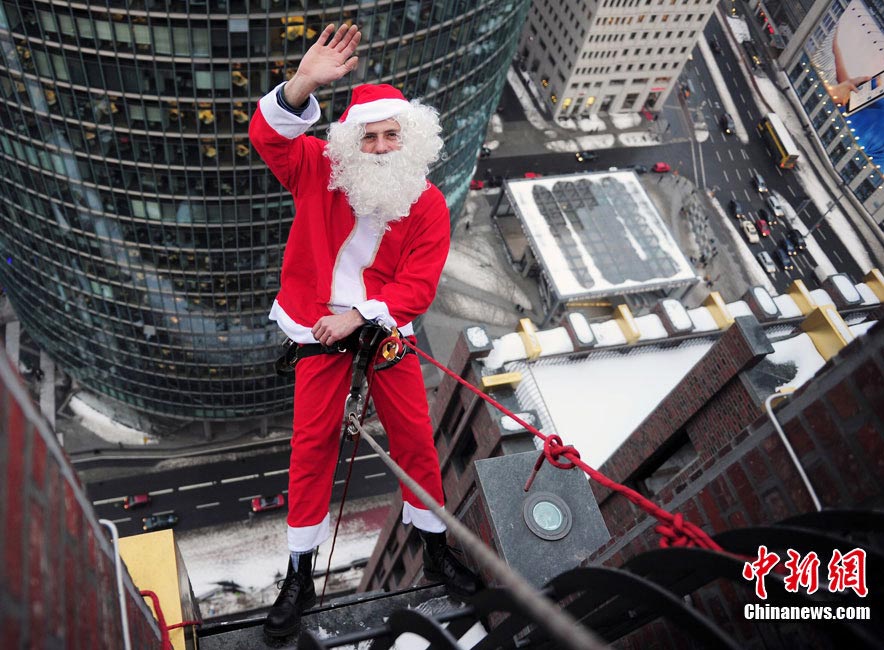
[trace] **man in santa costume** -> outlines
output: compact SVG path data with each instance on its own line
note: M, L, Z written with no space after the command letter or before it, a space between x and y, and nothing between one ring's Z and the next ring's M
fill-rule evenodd
M351 104L329 131L328 142L304 134L320 117L319 105L313 94L316 89L341 78L356 68L355 51L361 36L357 27L328 25L303 58L295 75L262 98L250 124L250 141L279 181L293 194L296 210L283 258L280 290L269 315L296 345L329 347L348 338L369 320L398 329L403 336L413 336L413 320L429 309L449 250L449 214L443 194L426 179L443 146L437 111L416 101L408 102L396 88L384 84L355 87ZM344 406L351 380L353 352L309 356L297 362L287 524L290 559L286 578L264 626L270 636L286 636L299 630L301 613L316 602L312 573L313 550L329 537L329 508ZM370 394L388 436L391 456L440 504L445 503L421 370L416 356L408 353L399 363L374 375ZM416 526L424 545L424 573L428 578L444 582L453 596L471 596L481 587L477 577L454 557L446 544L444 523L403 485L403 523Z

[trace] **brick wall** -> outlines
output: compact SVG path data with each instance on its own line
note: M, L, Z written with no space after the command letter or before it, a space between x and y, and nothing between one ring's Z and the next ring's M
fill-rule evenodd
M28 397L26 389L0 350L0 555L0 646L5 650L21 648L118 649L123 648L121 623L112 549L105 530L98 522L84 491L52 432ZM125 573L129 627L134 648L160 648L159 633L150 611Z
M742 527L767 525L813 510L813 503L770 420L736 378L718 392L684 424L699 454L697 460L653 499L670 512L679 513L711 534ZM880 508L884 505L884 325L879 322L831 360L808 382L774 411L825 509ZM654 521L616 494L602 503L602 511L613 539L586 562L622 566L629 558L658 545ZM746 643L746 647L758 647L760 631L743 620L738 603L752 602L738 582L717 582L695 593L691 601L702 611ZM813 642L799 626L786 627L785 632L795 647ZM636 634L623 645L642 648L641 634ZM735 424L743 416L752 421L739 431ZM630 463L641 456L640 450L628 449ZM644 448L645 455L651 455L653 448ZM742 408L739 400L748 400Z

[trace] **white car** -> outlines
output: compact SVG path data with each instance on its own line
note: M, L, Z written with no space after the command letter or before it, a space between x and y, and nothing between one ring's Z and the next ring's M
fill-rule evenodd
M760 251L756 256L757 259L764 271L770 275L776 274L777 268L772 259L770 255L767 251Z
M756 228L753 223L744 219L741 223L741 227L745 237L747 241L751 244L755 244L759 242L759 236Z
M766 203L769 208L773 214L776 218L780 219L785 217L785 213L782 204L780 200L777 196L773 195L769 195L766 199Z

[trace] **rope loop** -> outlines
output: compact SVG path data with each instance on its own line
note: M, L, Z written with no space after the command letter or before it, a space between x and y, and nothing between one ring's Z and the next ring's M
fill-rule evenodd
M561 439L558 435L554 434L548 436L544 441L544 454L547 461L552 465L558 468L567 470L576 467L575 463L571 462L562 462L558 461L558 456L565 455L579 459L580 455L576 448L571 445L564 445Z

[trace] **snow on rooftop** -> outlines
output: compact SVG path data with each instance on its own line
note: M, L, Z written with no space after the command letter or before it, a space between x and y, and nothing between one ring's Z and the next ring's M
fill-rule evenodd
M694 309L688 310L688 314L694 325L695 331L710 331L716 330L720 329L709 311L706 307L699 307Z
M487 346L490 342L490 341L484 329L480 327L475 326L467 328L465 335L467 339L472 346L476 348L481 348Z
M863 301L862 304L867 305L879 304L880 302L875 294L866 283L857 283L856 288Z
M610 171L530 179L516 179L507 182L507 191L535 253L559 298L570 298L609 295L617 292L686 285L696 282L695 274L633 171ZM603 229L606 235L601 239L591 235Z
M856 286L848 277L842 274L839 274L832 276L831 281L848 303L860 302L861 298Z
M850 329L854 337L859 337L865 335L867 332L877 321L868 320L858 324L849 326Z
M752 291L755 298L761 308L769 315L775 315L779 313L778 307L768 291L762 287L754 287Z
M740 300L732 303L727 303L727 308L732 317L745 316L754 315L745 301Z
M693 323L690 318L684 306L677 300L669 298L662 301L663 308L674 327L680 330L689 330L693 327Z
M827 304L834 305L834 302L826 291L822 289L815 289L810 291L810 295L818 307Z
M551 360L532 364L529 381L533 381L539 390L539 398L532 390L520 393L521 406L547 413L565 444L574 444L584 460L594 467L599 467L609 457L712 346L712 342L704 340L690 340L675 348L661 348L652 345L635 348L624 354L615 353L595 354L578 361ZM532 394L543 403L526 403Z
M620 345L626 343L626 339L620 327L617 322L613 320L609 320L601 323L595 323L591 324L592 331L597 341L597 346L603 346Z
M595 337L587 320L583 314L577 313L569 313L567 317L575 335L581 344L589 344L595 342Z
M765 358L776 365L783 365L790 364L795 366L797 373L790 381L777 387L777 391L783 388L798 388L814 376L819 369L826 363L817 350L808 334L803 333L792 337L773 342L774 352Z
M573 352L574 348L569 335L564 327L559 327L554 329L539 331L536 334L538 342L541 348L541 356L546 356Z
M773 299L780 311L782 318L793 318L803 315L792 297L786 294L782 294L774 297Z
M652 314L648 314L634 319L640 333L642 340L666 338L668 334L659 316Z
M503 367L504 363L516 360L525 359L527 355L521 338L519 334L514 332L493 340L492 343L493 349L482 361L486 369L498 369Z

